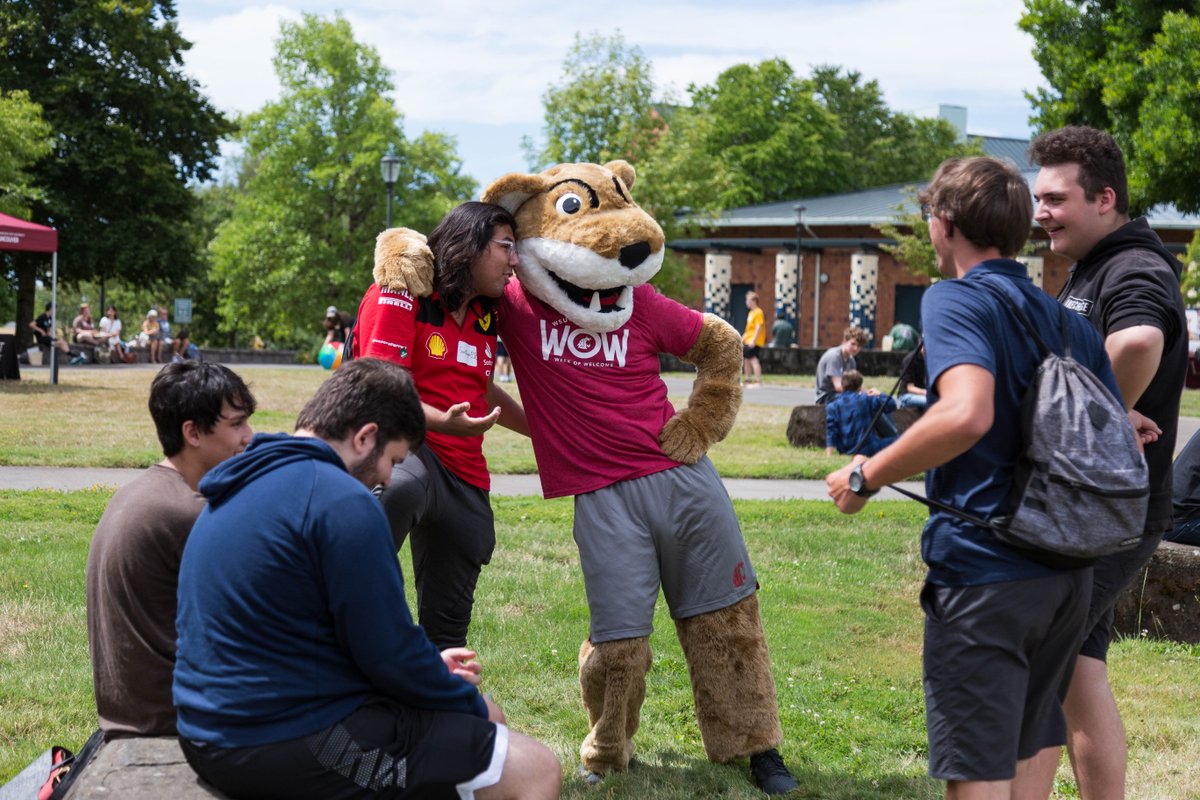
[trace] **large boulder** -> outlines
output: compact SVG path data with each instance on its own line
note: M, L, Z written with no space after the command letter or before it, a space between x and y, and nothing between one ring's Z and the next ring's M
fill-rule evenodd
M1200 547L1169 542L1163 542L1157 549L1146 567L1138 573L1130 587L1119 597L1115 607L1114 629L1123 636L1146 636L1169 639L1190 644L1200 643Z
M826 443L825 420L826 407L822 405L794 407L787 426L787 437L791 445L797 447L817 447L824 448ZM914 408L904 408L895 410L892 417L898 429L902 433L920 417L922 410Z
M188 764L175 737L117 739L104 744L69 789L65 800L160 800L165 797L174 800L228 800L227 796L200 780Z

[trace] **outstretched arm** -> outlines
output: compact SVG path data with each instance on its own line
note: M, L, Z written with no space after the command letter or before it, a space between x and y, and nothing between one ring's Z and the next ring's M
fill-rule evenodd
M713 314L705 314L699 336L690 351L682 359L697 366L697 373L687 407L667 422L659 438L665 455L681 463L694 464L705 454L711 445L725 438L733 426L743 396L739 381L742 364L742 338L728 323Z

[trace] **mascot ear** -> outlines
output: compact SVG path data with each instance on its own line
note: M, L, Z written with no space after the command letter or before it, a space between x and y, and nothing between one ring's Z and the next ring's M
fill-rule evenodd
M516 214L518 208L531 197L547 189L547 183L545 178L539 175L515 173L510 173L496 180L486 188L481 198L482 202L495 204L504 208L511 214Z
M632 189L635 181L636 175L634 167L624 160L615 160L605 164L604 167L615 174L625 185L627 189Z

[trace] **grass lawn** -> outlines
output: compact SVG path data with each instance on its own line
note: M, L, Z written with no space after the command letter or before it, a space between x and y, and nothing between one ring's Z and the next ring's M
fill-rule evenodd
M880 501L852 520L838 515L830 504L813 501L745 501L736 504L761 583L760 599L776 678L786 740L782 751L802 784L793 797L868 800L941 797L941 787L926 776L920 665L921 616L916 598L923 574L916 542L924 511L910 503ZM578 695L576 654L587 629L587 611L571 533L570 502L495 497L499 545L492 563L482 574L471 638L485 662L485 685L505 709L513 726L549 743L568 770L564 798L758 798L743 766L716 766L706 763L693 717L685 664L664 607L657 612L653 663L634 770L592 788L573 776L579 743L587 728ZM0 491L0 784L52 743L80 745L96 725L87 656L83 579L89 537L110 496L106 489L70 493ZM1200 746L1200 648L1126 639L1115 646L1109 663L1131 742L1129 798L1200 798L1200 768L1193 759ZM1067 768L1063 766L1055 798L1078 797Z
M161 460L161 452L145 405L155 370L118 368L62 369L58 387L48 385L48 370L26 370L22 382L0 382L0 465L143 467ZM710 456L723 476L738 478L821 478L846 462L843 456L827 457L821 448L793 448L785 436L791 408L754 404L749 392L730 437L712 449ZM319 369L278 368L235 365L258 399L258 410L250 422L257 432L291 431L298 412L329 373ZM485 451L492 471L498 474L531 474L537 471L529 439L497 426L485 438ZM767 376L773 385L810 386L812 376ZM678 408L686 403L686 396L671 398ZM507 384L506 390L519 396L516 384Z

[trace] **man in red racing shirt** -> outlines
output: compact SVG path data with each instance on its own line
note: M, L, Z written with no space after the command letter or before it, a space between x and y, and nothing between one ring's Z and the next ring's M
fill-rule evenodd
M427 444L393 470L390 487L381 494L397 549L410 533L419 622L439 649L465 646L478 575L491 556L495 542L494 521L489 499L490 477L482 450L483 434L497 422L528 436L523 408L492 381L498 340L495 305L518 262L513 217L498 206L469 201L452 210L427 237L433 260L433 293L427 297L416 296L402 275L388 266L397 260L390 250L412 246L414 233L403 229L381 235L376 257L375 281L360 303L352 350L354 357L375 357L398 363L411 371L426 414Z

